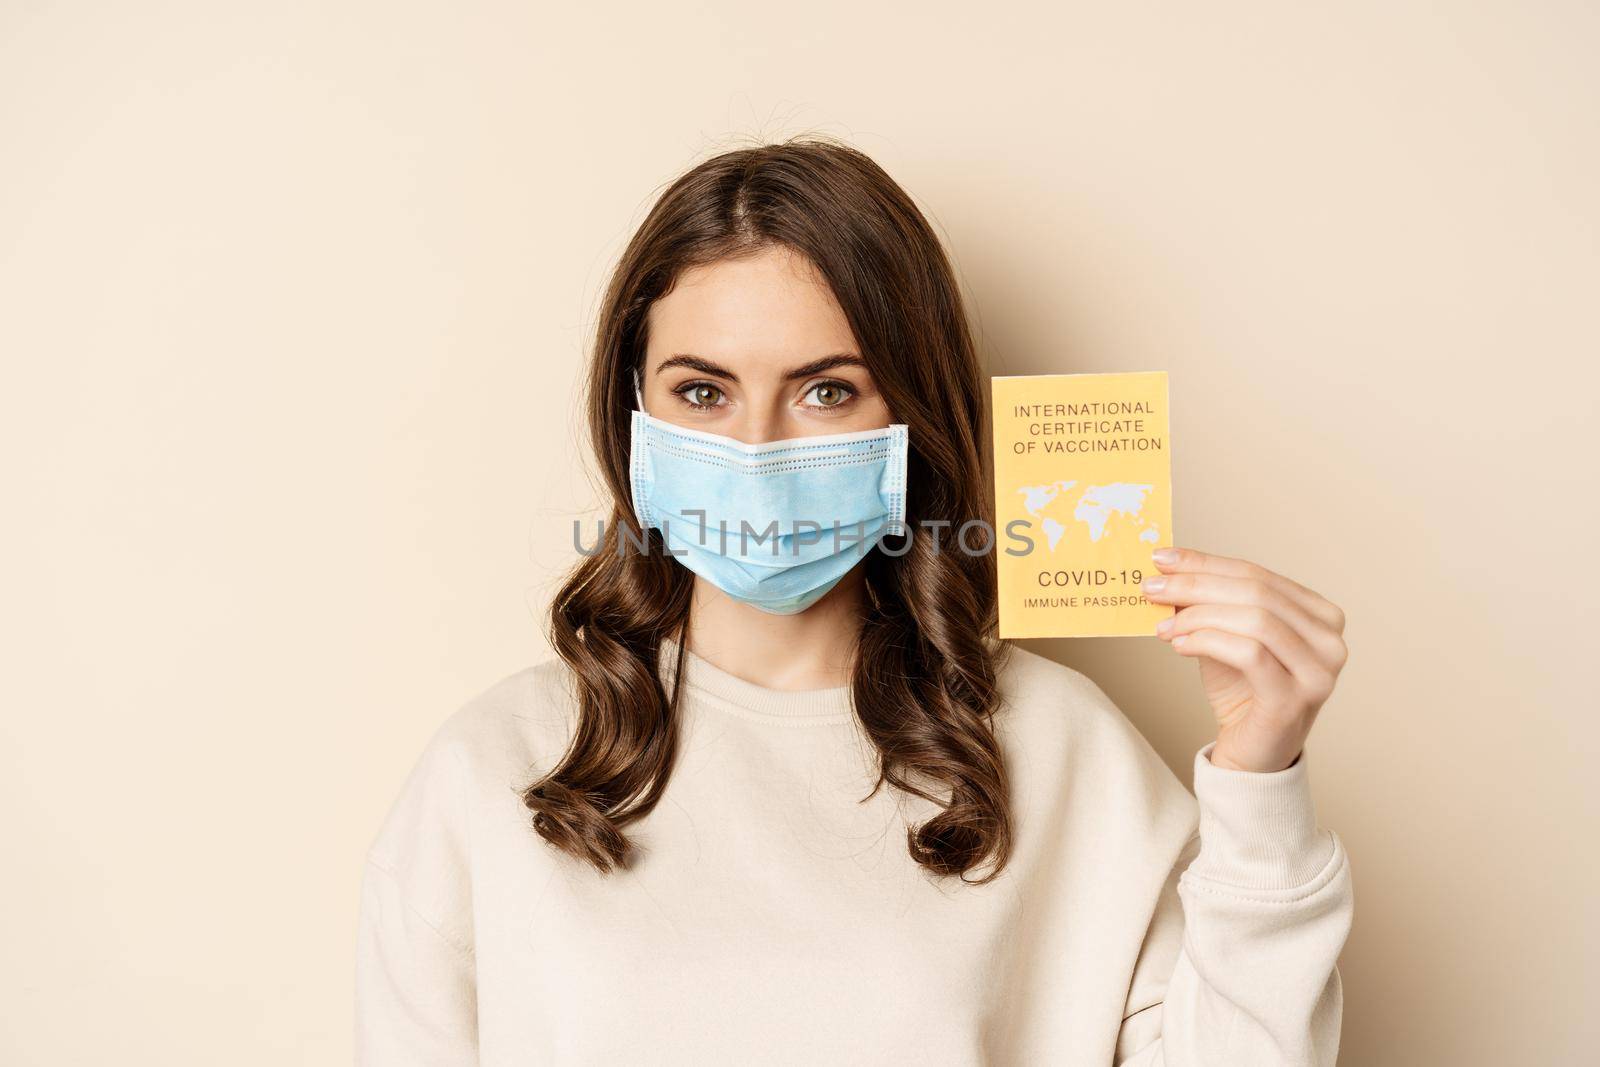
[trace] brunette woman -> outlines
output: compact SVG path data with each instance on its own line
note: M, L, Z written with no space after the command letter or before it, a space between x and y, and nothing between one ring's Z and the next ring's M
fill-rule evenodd
M357 959L358 1059L366 1065L695 1064L1334 1064L1342 1010L1337 958L1352 920L1351 874L1339 836L1318 826L1308 786L1307 736L1346 658L1341 609L1303 585L1248 561L1186 548L1157 551L1146 596L1178 609L1158 636L1197 664L1217 735L1195 754L1192 794L1098 686L1083 674L997 640L994 557L957 548L948 533L973 518L991 522L983 381L952 270L932 230L902 189L859 151L808 138L717 155L671 184L632 238L605 293L588 379L587 419L611 509L601 537L585 530L575 568L550 608L551 660L501 680L446 720L420 757L366 858Z

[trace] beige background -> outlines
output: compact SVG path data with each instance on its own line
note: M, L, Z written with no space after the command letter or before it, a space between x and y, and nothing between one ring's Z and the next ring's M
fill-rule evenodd
M1164 368L1172 372L1179 542L1259 561L1318 588L1348 610L1353 658L1309 748L1321 815L1349 844L1357 880L1357 924L1346 952L1346 1065L1579 1064L1599 1037L1593 600L1594 476L1600 14L1592 3L865 5L642 4L580 12L509 3L7 3L0 5L0 448L6 481L0 844L12 865L0 897L0 1059L9 1064L347 1063L351 957L359 861L406 770L439 720L493 681L544 656L540 611L570 552L570 520L592 501L575 461L574 388L603 275L662 183L714 150L811 129L851 138L904 183L949 241L994 373ZM1185 780L1210 723L1190 665L1154 639L1035 644L1102 682Z

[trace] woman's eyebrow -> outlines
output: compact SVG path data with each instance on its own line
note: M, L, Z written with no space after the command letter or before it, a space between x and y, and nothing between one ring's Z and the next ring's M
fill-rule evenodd
M866 368L866 362L855 353L841 352L822 357L793 369L785 375L785 380L793 380L807 378L830 370L848 366Z
M734 383L740 382L736 374L712 361L696 355L684 353L677 353L663 360L656 371L658 375L674 367L681 367L697 371L701 373L722 377Z
M824 356L792 369L785 374L785 380L796 380L809 377L842 367L866 367L865 361L853 352L841 352ZM723 378L737 384L740 380L735 373L711 360L689 353L676 353L660 362L656 371L658 375L672 368L683 368Z

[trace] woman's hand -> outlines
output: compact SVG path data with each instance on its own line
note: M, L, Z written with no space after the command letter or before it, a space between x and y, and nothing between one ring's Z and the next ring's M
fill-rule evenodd
M1174 616L1159 623L1155 632L1181 654L1198 657L1203 688L1219 724L1218 737L1210 755L1211 763L1227 769L1269 772L1287 768L1297 759L1320 708L1326 702L1347 659L1343 611L1317 593L1285 577L1247 561L1179 548L1163 548L1153 552L1154 563L1164 573L1143 582L1143 592L1150 602L1179 606Z

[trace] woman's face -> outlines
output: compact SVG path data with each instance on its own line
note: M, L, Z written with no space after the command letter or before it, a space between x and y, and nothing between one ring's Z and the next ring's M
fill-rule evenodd
M747 258L723 261L686 271L670 294L656 301L649 310L648 343L642 385L645 409L651 416L673 424L721 434L752 445L797 437L883 428L893 421L861 357L843 310L807 258L779 246Z

